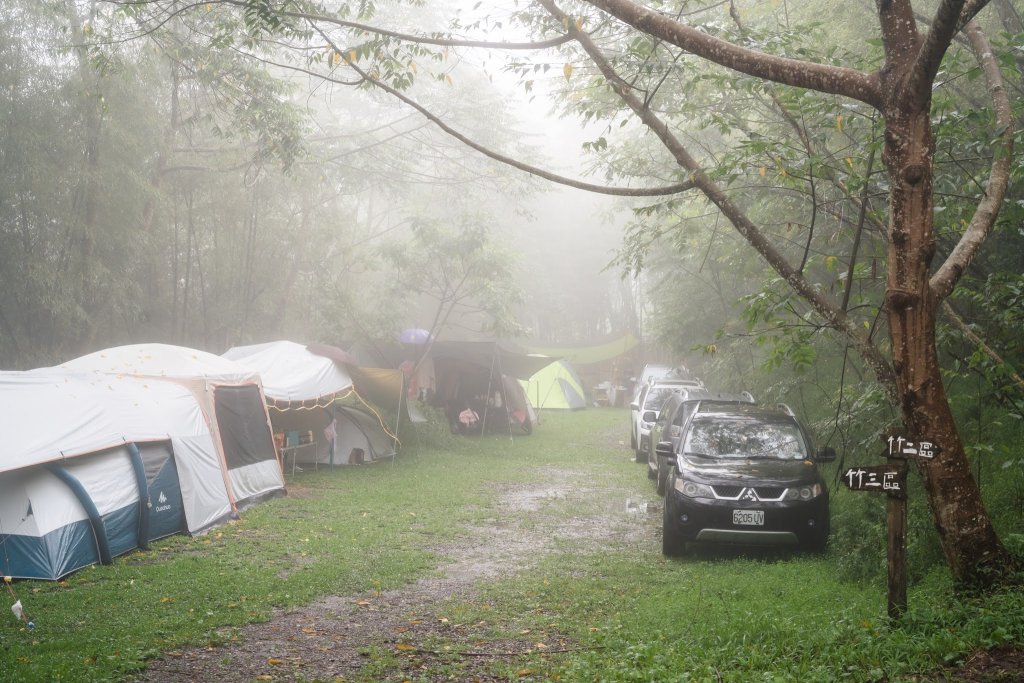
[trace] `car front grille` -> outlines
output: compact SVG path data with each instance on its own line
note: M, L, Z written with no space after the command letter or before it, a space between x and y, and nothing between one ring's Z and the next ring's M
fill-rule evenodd
M774 501L781 500L785 493L786 489L779 487L747 487L728 485L716 485L711 487L717 499L724 500L745 500ZM751 498L751 493L756 496Z

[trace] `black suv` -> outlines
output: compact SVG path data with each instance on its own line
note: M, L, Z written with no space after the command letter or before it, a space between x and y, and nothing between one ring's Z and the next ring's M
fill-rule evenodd
M659 455L675 459L666 483L663 522L663 554L680 556L689 542L753 545L794 545L813 550L824 550L829 536L829 500L826 486L816 464L835 460L835 450L827 446L814 454L808 435L791 410L782 404L774 408L745 404L725 404L699 403L686 421L676 446L659 443Z
M664 496L669 472L675 458L665 455L666 451L674 453L684 426L694 412L702 405L707 409L712 405L723 406L740 403L755 404L754 398L748 391L737 394L710 392L703 388L688 388L671 395L662 406L660 412L643 415L642 420L655 423L650 431L650 436L642 446L648 466L647 474L649 479L656 480L657 495ZM662 455L658 456L660 444Z

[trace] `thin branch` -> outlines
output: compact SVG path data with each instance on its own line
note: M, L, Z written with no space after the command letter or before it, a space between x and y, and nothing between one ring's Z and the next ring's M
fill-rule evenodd
M960 332L986 354L996 365L1008 368L1008 375L1013 382L1020 390L1024 391L1024 379L1005 360L974 332L952 307L947 300L942 303L942 309Z
M320 22L384 37L396 39L410 43L448 47L465 47L507 50L534 50L555 47L569 42L570 38L564 35L541 41L529 42L511 42L462 39L440 36L428 36L404 33L320 14L288 10L279 10L274 13L278 16L313 22ZM186 6L186 10L200 6L207 7L215 4L232 6L245 9L250 7L251 3L246 0L212 0L208 2L197 2ZM142 6L160 3L148 0L121 2L117 0L108 0L113 4L127 6ZM185 10L176 10L175 14L180 13Z
M857 260L859 248L866 221L868 202L869 183L865 182L863 187L855 236L851 251L850 261L841 306L842 310L847 311L852 290L854 271ZM865 178L869 178L872 173L875 155L874 149L872 149L868 162Z
M346 64L364 80L415 109L443 131L466 145L490 158L523 171L556 183L591 192L616 196L625 196L636 197L673 195L693 188L693 181L688 181L668 186L652 188L627 188L606 186L587 183L555 174L494 151L470 139L447 124L440 118L421 105L394 88L372 77L346 58ZM330 38L321 32L321 36L330 43Z

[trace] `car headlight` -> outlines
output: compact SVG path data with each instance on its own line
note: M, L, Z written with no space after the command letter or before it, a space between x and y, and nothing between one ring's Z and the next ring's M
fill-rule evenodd
M711 488L706 485L678 479L675 482L675 489L684 495L691 498L715 498L714 494Z
M801 500L806 501L817 497L821 495L823 491L821 483L817 483L809 486L797 487L787 489L785 496L785 500Z

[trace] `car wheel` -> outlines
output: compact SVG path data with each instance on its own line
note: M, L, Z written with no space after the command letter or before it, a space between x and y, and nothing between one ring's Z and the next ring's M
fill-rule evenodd
M630 448L634 450L634 452L637 448L637 444L635 432L634 433L631 429L630 442Z
M663 517L662 550L663 554L668 557L675 557L682 556L685 551L685 543L676 527L677 522L670 511L670 506L667 500L663 506Z
M668 464L660 459L657 466L656 477L657 484L656 489L658 496L665 496L666 494L669 469Z
M657 475L655 471L651 469L649 462L648 461L648 465L646 469L647 471L647 475L648 479L652 480L656 480Z

